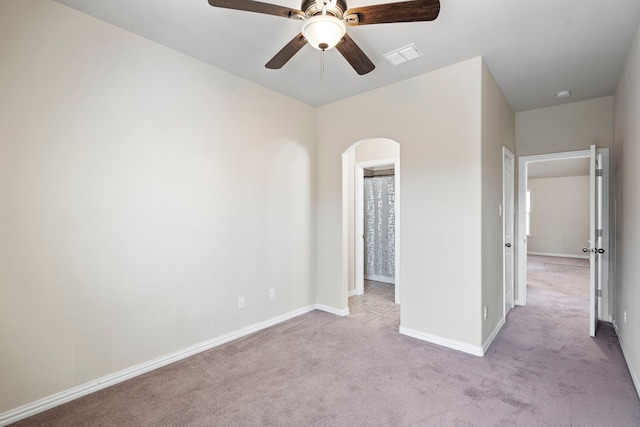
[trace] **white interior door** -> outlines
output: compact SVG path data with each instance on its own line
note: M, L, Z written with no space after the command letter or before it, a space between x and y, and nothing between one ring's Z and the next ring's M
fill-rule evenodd
M514 155L505 147L503 147L503 203L502 207L503 221L503 275L504 297L504 318L514 306L515 253L514 246L515 241L514 234Z
M608 260L609 254L604 251L608 246L608 209L609 205L607 188L608 182L608 149L598 149L596 157L596 170L601 172L596 174L596 246L597 250L596 259L596 295L594 296L596 301L593 305L596 309L595 314L598 319L605 319L609 317L603 313L603 293L606 292L608 298Z
M598 185L596 173L597 169L597 154L595 145L591 145L590 150L590 216L589 245L588 249L590 264L590 288L589 292L590 298L590 320L589 324L590 330L590 336L594 337L596 332L597 320L597 303L598 275L598 240L599 208Z

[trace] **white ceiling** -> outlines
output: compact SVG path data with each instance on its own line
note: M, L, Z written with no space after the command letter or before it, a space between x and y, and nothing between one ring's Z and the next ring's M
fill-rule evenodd
M515 112L612 95L634 37L640 24L640 0L441 0L441 15L433 22L382 24L348 28L348 33L375 64L376 70L359 77L335 49L325 52L325 74L320 78L320 52L307 45L280 70L268 70L263 65L300 31L301 22L275 16L211 7L206 0L56 0L62 3L237 75L312 105L319 106L415 76L477 56L483 56ZM413 42L426 56L393 68L380 55ZM300 10L301 0L261 0ZM348 7L354 7L389 2L389 0L348 0ZM572 90L572 97L559 101L554 95L558 90Z
M529 163L527 167L527 176L529 179L580 176L589 175L589 171L590 163L589 158L581 158L577 159L572 159L554 160Z

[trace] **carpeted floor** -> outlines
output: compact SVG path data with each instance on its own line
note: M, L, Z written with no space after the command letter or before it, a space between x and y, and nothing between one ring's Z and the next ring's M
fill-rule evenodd
M610 326L602 324L595 339L588 337L588 312L578 277L584 267L541 260L541 265L532 262L528 294L528 307L516 307L486 356L481 358L460 353L400 335L387 323L356 315L344 318L316 311L80 399L25 420L16 425L79 426L259 426L507 426L640 426L640 402L634 389L614 333Z

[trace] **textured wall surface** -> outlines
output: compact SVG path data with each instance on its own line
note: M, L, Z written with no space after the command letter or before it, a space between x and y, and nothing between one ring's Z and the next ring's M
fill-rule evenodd
M565 255L583 257L582 247L589 247L589 176L578 176L576 177L565 177L530 179L528 184L531 196L531 236L526 244L529 253Z
M372 138L388 138L400 143L400 189L401 193L400 240L401 323L407 328L477 346L481 343L481 148L481 86L482 58L476 58L424 75L322 107L317 109L317 123L337 123L349 116L349 126L317 126L317 191L318 201L316 286L318 303L341 308L347 308L347 287L344 272L348 264L343 245L343 203L348 203L342 192L341 156L356 143ZM462 263L466 268L455 268Z
M62 391L315 303L312 283L315 109L49 0L2 0L0 8L0 214L0 413ZM238 297L245 296L245 309L238 310ZM268 300L271 288L276 289L276 299Z

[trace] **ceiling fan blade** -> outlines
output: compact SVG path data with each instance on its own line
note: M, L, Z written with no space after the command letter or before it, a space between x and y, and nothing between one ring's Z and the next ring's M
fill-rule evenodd
M336 48L355 70L360 75L366 74L372 71L376 67L372 62L354 41L350 38L348 34L345 34L342 42L337 44Z
M349 9L345 12L346 22L349 25L362 25L386 23L406 22L429 21L436 19L438 17L440 9L440 4L439 0L413 0L400 2L353 8ZM357 15L358 19L349 19L349 15Z
M304 13L298 10L276 5L250 0L208 0L210 5L216 7L232 9L266 14L284 17L287 18L293 18L291 17L302 19L304 18Z
M273 69L279 69L283 66L303 47L307 44L307 41L302 34L299 34L280 50L265 66L266 68Z

